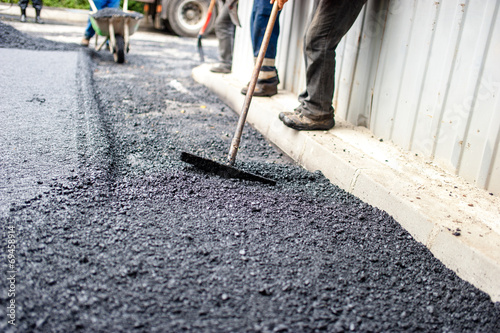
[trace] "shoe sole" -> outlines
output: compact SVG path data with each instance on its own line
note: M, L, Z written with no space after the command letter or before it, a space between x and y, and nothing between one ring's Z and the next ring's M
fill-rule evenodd
M276 92L272 91L274 92L262 93L256 93L254 92L253 96L256 97L270 97L275 95L279 92L275 91ZM241 93L244 95L246 95L248 90L246 89L242 89Z
M210 70L211 72L216 73L228 74L232 72L230 71L214 70Z
M328 130L334 127L334 124L330 126L323 126L307 127L294 124L288 124L285 122L284 122L286 126L287 126L293 129L298 130L312 131L315 130Z

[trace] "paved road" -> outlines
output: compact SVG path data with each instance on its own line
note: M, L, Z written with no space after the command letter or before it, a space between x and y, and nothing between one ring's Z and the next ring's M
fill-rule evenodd
M2 98L1 115L13 122L4 126L6 159L2 158L2 202L3 247L13 238L16 250L1 252L0 258L5 275L14 267L16 280L1 279L0 331L14 332L13 319L19 332L317 332L387 332L492 332L500 330L500 308L488 296L456 276L386 214L330 184L320 173L309 173L295 166L253 129L246 127L237 166L278 180L276 186L226 179L206 174L179 161L179 153L185 151L224 160L237 118L219 99L190 78L191 69L198 64L195 40L147 33L136 35L125 65L115 65L110 54L78 51L73 47L55 52L5 49L7 27L0 25L0 58L23 63L31 56L39 57L41 66L27 65L23 68L1 70L32 89L17 91L2 78L2 87L13 94L9 100ZM65 31L63 26L43 27L44 33L54 39L78 39L78 30ZM17 48L40 46L41 41L19 36ZM206 43L208 61L215 61L215 44ZM25 27L37 36L37 25ZM39 72L37 81L25 78ZM9 264L7 254L13 255L16 261ZM15 296L3 292L15 288Z
M0 217L7 217L10 203L15 198L21 201L32 199L48 189L48 185L52 179L72 175L78 163L78 148L76 144L75 120L71 111L77 109L77 88L75 82L78 52L36 51L13 49L1 49L0 54L0 62L5 65L0 67L2 102L0 108L2 119L0 126L0 139L2 143L0 147L1 163L0 186Z

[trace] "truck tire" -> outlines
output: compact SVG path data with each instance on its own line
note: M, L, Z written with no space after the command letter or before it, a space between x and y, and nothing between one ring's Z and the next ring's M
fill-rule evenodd
M196 37L204 24L207 14L210 1L208 0L173 0L169 2L168 13L168 19L170 27L177 35L185 37ZM207 28L205 33L208 33L212 30L215 23L216 11L214 7L211 20Z

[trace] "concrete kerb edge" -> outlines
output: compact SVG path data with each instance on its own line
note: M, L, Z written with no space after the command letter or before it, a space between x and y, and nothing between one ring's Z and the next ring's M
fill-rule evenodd
M458 276L490 295L491 299L496 302L500 302L500 284L499 280L500 274L500 268L498 264L492 261L481 252L476 251L462 242L456 237L441 229L438 233L435 241L430 248L431 252L449 268L456 272Z
M448 230L434 222L428 215L417 207L412 207L410 203L400 199L398 194L394 195L389 188L375 181L362 171L351 193L372 205L387 212L418 241L425 245L445 266L456 272L458 276L490 295L493 301L500 301L500 285L497 281L500 274L500 266L489 258L483 253L466 244L463 237L453 236Z
M247 119L250 124L300 165L311 171L320 170L334 184L358 197L369 204L385 211L392 216L418 241L425 245L443 264L457 273L457 275L489 294L493 301L500 301L500 283L496 282L500 272L500 264L491 260L484 254L470 247L459 238L452 235L435 222L424 212L401 195L404 191L398 191L405 187L410 188L414 185L410 182L400 178L390 168L385 167L365 156L354 147L349 147L347 143L329 133L317 132L298 132L283 126L277 116L280 111L289 110L280 99L287 98L279 95L264 99L254 98ZM215 93L230 107L239 113L245 97L239 92L243 84L232 76L209 73L209 65L205 64L193 69L193 79L206 86ZM323 140L331 140L329 144L333 149L323 146ZM395 182L400 182L394 191L390 184ZM351 159L357 159L358 163L352 163Z
M377 180L387 178L387 174L393 170L378 169L369 167L362 169L348 163L343 159L324 147L316 141L311 139L304 144L308 148L301 157L301 165L310 171L321 170L330 181L369 204L385 211L389 214L418 241L426 246L443 264L457 273L457 275L489 294L493 301L500 301L500 285L497 281L500 274L500 266L491 260L484 254L467 245L462 238L451 235L449 231L433 221L425 212L408 202L400 198L399 192L392 191L391 187ZM410 188L412 184L404 184Z

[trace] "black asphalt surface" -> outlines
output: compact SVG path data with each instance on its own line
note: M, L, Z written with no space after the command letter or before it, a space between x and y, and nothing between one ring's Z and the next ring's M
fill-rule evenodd
M245 129L236 167L277 180L277 186L223 178L197 170L178 159L183 150L224 162L238 117L214 95L190 78L191 69L198 64L195 40L165 35L163 43L134 36L124 65L115 64L109 51L96 53L73 44L61 44L25 35L0 21L0 54L23 56L23 52L57 50L53 57L74 58L74 77L66 83L75 87L71 109L48 98L42 103L23 104L14 113L44 118L35 112L46 112L46 116L67 121L46 121L54 129L49 139L35 123L15 133L32 137L34 144L26 145L21 139L3 136L3 150L18 149L29 155L54 160L65 151L72 158L49 165L30 160L0 157L1 204L8 207L2 215L2 250L0 260L4 278L0 280L0 332L426 332L500 332L500 304L491 302L490 298L441 264L423 245L415 241L391 216L367 204L329 183L320 173L310 173L294 165L248 125ZM204 46L206 58L215 60L216 48ZM53 143L52 149L41 150L38 137ZM15 259L15 281L10 279L9 259ZM15 327L9 323L12 303L15 299ZM17 186L13 178L25 183L26 191ZM2 112L12 117L12 109L1 108ZM7 292L14 286L15 297Z

